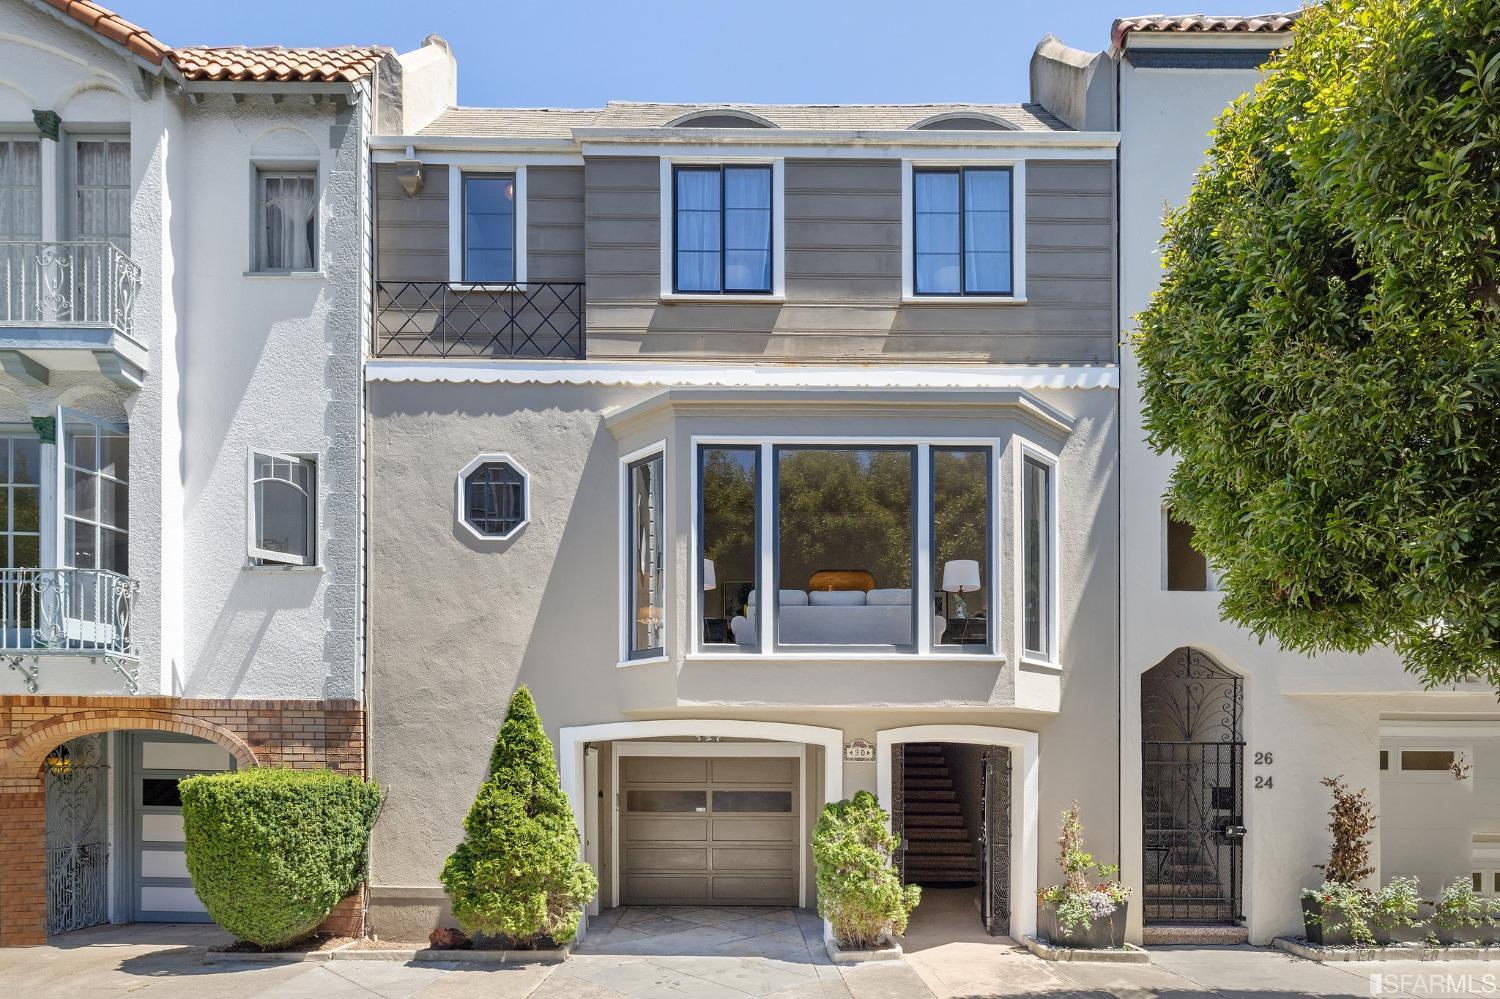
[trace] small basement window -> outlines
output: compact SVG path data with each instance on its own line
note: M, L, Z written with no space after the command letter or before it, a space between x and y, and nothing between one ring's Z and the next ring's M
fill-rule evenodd
M1456 750L1414 749L1416 750L1401 750L1401 770L1411 772L1430 772L1447 771L1452 768L1457 755Z
M487 540L505 540L519 532L529 520L529 478L525 470L507 455L479 455L460 472L458 479L458 497L462 522L477 537Z

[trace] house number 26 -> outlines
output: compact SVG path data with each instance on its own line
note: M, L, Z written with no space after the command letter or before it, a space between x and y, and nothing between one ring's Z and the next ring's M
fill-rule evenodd
M1273 763L1273 753L1269 751L1256 751L1253 756L1253 765L1258 766L1270 767ZM1257 774L1254 778L1254 789L1273 789L1273 775Z

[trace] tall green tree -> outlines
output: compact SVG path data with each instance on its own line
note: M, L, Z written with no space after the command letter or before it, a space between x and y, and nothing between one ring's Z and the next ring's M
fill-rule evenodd
M489 773L464 821L465 837L442 868L441 880L450 897L455 918L468 933L495 936L527 946L549 940L561 943L574 939L584 905L597 893L597 880L591 868L579 858L579 834L568 800L562 789L552 746L545 734L533 699L525 685L518 688L513 696L490 758Z
M1500 5L1493 0L1330 0L1303 12L1291 47L1271 63L1261 85L1221 116L1208 157L1186 204L1166 217L1163 281L1136 334L1150 443L1180 456L1170 487L1170 503L1195 527L1195 543L1222 574L1223 615L1294 650L1359 650L1390 643L1428 684L1478 672L1500 683L1500 250Z

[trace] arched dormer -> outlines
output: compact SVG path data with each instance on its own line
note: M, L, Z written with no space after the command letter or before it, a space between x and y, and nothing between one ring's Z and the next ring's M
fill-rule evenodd
M917 122L908 127L918 130L1015 130L1015 126L996 115L987 112L975 111L949 111L934 115Z
M667 122L668 127L715 128L777 128L774 123L762 117L743 110L731 108L717 108L715 109L696 109Z

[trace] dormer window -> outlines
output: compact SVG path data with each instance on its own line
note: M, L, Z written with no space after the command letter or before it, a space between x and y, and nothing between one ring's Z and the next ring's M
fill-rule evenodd
M910 126L917 130L979 130L1002 131L1014 130L1014 126L996 117L973 113L961 114L946 114L924 120Z
M776 127L773 123L757 115L735 109L716 109L703 111L695 111L668 122L668 127L713 128L772 128Z

